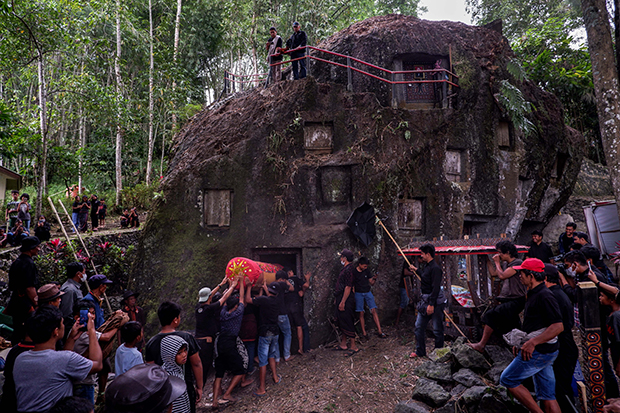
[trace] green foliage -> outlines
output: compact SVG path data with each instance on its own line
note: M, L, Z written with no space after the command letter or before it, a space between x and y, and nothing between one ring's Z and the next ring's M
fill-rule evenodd
M535 128L534 124L526 117L532 110L531 103L526 101L521 91L507 80L503 80L500 85L500 93L495 95L502 106L507 112L514 126L522 130L525 135L529 135Z
M118 285L125 287L128 280L127 276L129 272L134 253L134 246L123 248L110 242L105 242L98 244L90 250L91 255L90 259L77 240L71 240L69 244L59 239L53 239L46 244L50 252L36 256L35 261L39 274L41 285L55 281L64 282L66 278L66 265L76 260L73 250L77 253L78 261L83 263L89 276L94 274L91 259L98 273L103 274Z
M503 33L511 42L517 40L528 30L539 30L549 19L558 18L565 19L568 31L582 26L580 3L575 0L466 0L466 9L472 17L473 22L479 25L483 25L502 18L503 28Z
M141 183L134 186L124 188L121 193L121 206L124 208L129 208L136 207L143 210L149 210L153 207L154 203L157 199L162 197L161 193L158 193L159 183L155 182L154 184L148 185Z
M528 78L541 88L556 95L564 105L565 123L583 133L589 143L590 158L595 159L599 158L599 151L602 152L595 101L592 70L589 53L586 46L575 41L566 17L562 18L552 18L545 22L541 28L527 30L519 40L513 43L513 48L527 73Z

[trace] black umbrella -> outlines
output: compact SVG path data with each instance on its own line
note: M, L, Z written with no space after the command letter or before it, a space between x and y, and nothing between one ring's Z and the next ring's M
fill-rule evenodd
M354 210L347 221L347 224L355 236L357 236L364 245L368 246L373 240L376 232L375 227L375 212L373 207L365 202Z

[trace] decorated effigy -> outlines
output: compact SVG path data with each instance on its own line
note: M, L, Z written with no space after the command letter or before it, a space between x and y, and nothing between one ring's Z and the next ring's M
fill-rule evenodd
M226 276L231 280L242 274L246 285L257 286L262 286L265 282L266 284L275 281L275 273L283 267L278 264L273 264L256 261L243 257L235 257L229 261L226 267Z

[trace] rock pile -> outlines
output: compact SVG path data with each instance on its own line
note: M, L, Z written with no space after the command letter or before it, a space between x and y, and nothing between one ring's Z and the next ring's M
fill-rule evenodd
M412 400L402 401L395 406L394 413L449 413L457 411L472 413L494 413L504 411L519 413L527 411L509 396L506 389L499 385L499 379L502 372L513 359L511 352L505 347L488 345L486 349L489 359L467 345L464 338L459 338L453 342L452 346L437 350L430 354L431 360L420 365L414 370L414 374L419 376L412 395Z

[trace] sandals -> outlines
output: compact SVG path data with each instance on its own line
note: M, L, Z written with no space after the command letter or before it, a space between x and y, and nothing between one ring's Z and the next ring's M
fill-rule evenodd
M378 336L379 338L384 339L388 337L385 333L379 333Z

